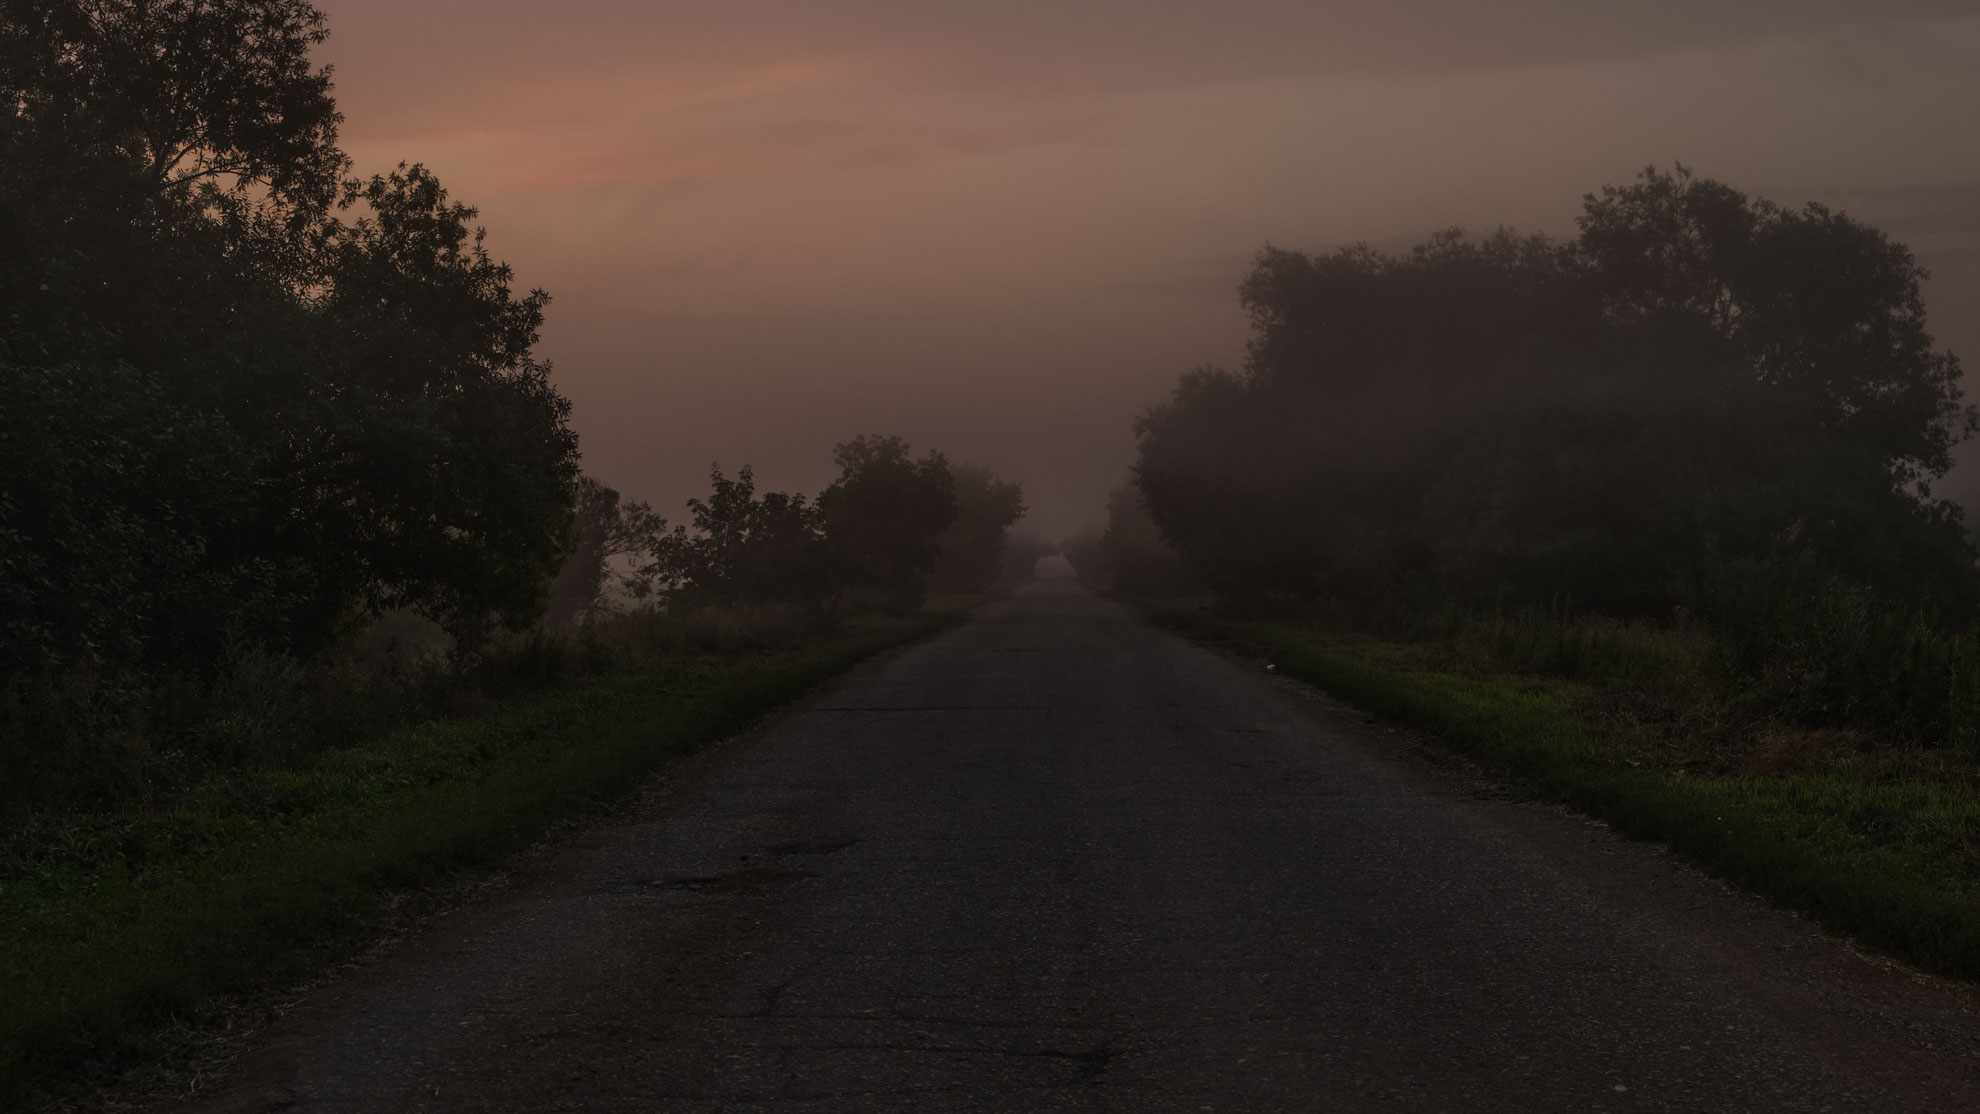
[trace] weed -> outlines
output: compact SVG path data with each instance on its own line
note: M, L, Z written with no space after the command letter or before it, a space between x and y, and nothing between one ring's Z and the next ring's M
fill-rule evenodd
M13 1100L90 1053L136 1049L168 1018L194 1015L215 996L296 980L360 946L394 893L503 861L559 820L622 797L652 769L726 733L868 654L932 630L960 609L896 618L860 618L799 641L788 616L741 617L717 628L728 652L656 649L690 642L679 626L648 617L633 629L600 628L599 637L624 640L647 656L633 669L618 651L607 655L620 672L587 687L518 704L479 720L431 721L353 745L318 748L285 764L233 765L212 770L154 808L93 814L43 811L13 825L0 850L0 1078L0 1105ZM244 657L229 683L242 716L269 716L290 677L280 663ZM539 678L574 675L583 654L566 643L524 643L484 676ZM745 649L751 642L781 644L775 650Z
M1980 772L1943 750L1893 744L1860 731L1803 728L1774 721L1707 739L1721 744L1738 737L1738 754L1702 751L1694 735L1698 705L1673 719L1639 714L1584 682L1537 674L1545 667L1581 677L1634 676L1681 688L1696 683L1707 646L1687 635L1603 624L1556 623L1552 634L1529 623L1453 627L1452 638L1482 637L1506 657L1467 656L1460 672L1441 667L1418 648L1287 621L1244 621L1170 608L1156 615L1171 625L1253 647L1272 656L1284 672L1365 709L1425 728L1442 742L1545 796L1582 809L1629 836L1662 841L1697 864L1867 943L1942 974L1980 978ZM1692 695L1709 708L1715 697Z

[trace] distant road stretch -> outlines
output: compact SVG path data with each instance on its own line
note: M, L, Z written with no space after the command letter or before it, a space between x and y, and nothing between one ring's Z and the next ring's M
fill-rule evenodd
M454 914L294 1011L246 1057L233 1079L193 1109L243 1111L1033 1112L1980 1111L1974 995L1866 961L1800 923L1571 816L1503 800L1349 711L1177 638L1064 581L1041 581L947 634L856 670L705 761L657 802L535 859L501 896Z

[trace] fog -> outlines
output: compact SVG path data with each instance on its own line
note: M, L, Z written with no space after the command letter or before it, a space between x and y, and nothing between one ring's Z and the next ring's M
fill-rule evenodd
M1591 4L1587 2L1294 4L1281 2L1033 4L432 3L418 6L348 0L327 4L346 145L364 171L420 159L481 212L495 253L554 296L542 349L571 400L588 472L676 517L713 462L754 465L765 485L815 491L829 476L831 445L859 432L890 432L1025 481L1034 527L1056 536L1094 518L1134 453L1129 421L1194 364L1239 362L1247 329L1233 290L1263 244L1321 251L1354 240L1400 248L1443 226L1570 233L1581 194L1671 160L1788 205L1824 200L1909 242L1936 275L1928 290L1940 343L1980 353L1980 150L1969 138L1980 103L1980 19L1960 3ZM1941 488L1973 500L1980 481L1962 469Z
M240 1110L280 1093L309 1108L608 1109L674 1094L707 1107L1007 1109L1021 1092L1091 1109L1353 1107L1979 1110L1980 513L1980 408L1952 351L1980 362L1980 7L1972 0L324 0L9 0L0 9L0 1009L0 1108Z

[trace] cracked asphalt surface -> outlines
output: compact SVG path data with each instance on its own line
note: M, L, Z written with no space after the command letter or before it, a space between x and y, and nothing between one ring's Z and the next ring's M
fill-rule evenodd
M1980 1109L1974 992L1863 958L1803 923L1560 811L1513 802L1350 711L1161 631L1066 582L1042 581L983 609L965 626L859 668L716 753L649 804L537 855L501 895L455 913L294 1009L195 1110L236 1111L1450 1111L1875 1111Z

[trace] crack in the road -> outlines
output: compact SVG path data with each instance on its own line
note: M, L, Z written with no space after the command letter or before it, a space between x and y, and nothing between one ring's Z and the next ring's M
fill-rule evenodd
M860 842L859 837L847 837L795 841L776 844L767 848L768 853L781 856L814 855L829 855L848 849Z
M1049 710L1051 706L1036 704L1003 704L999 705L920 705L898 706L832 706L811 708L810 712L831 713L892 713L915 712L963 712L1019 710L1038 711Z
M711 894L740 894L759 893L780 888L813 875L811 871L752 867L716 875L688 876L665 879L655 884L660 888Z
M1064 1059L1078 1063L1080 1075L1087 1078L1098 1076L1108 1068L1114 1060L1129 1050L1102 1046L1094 1049L1083 1051L1069 1051L1057 1049L1045 1049L1027 1053L1005 1053L1012 1055L1026 1055Z

